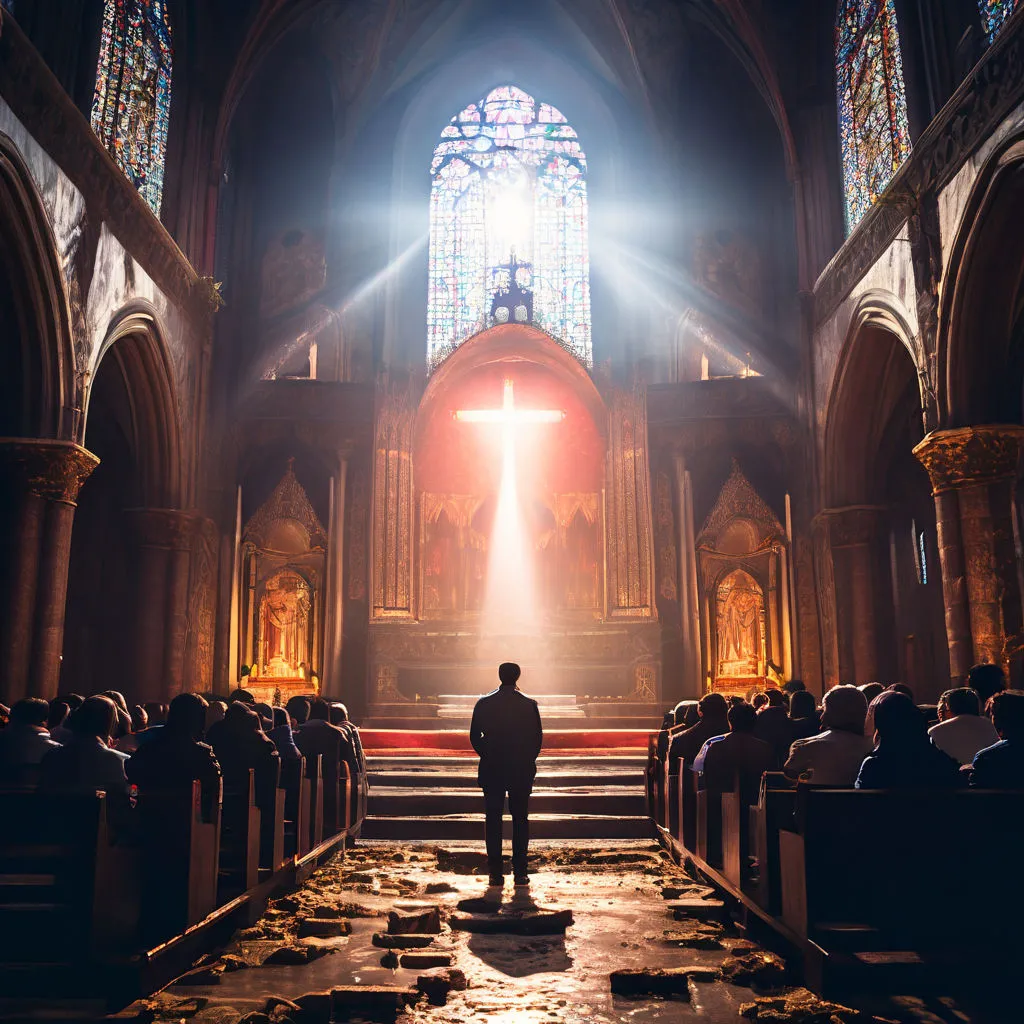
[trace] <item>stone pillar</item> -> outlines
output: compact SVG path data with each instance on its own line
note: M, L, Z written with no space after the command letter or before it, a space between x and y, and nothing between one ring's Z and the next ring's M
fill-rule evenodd
M880 614L886 607L884 599L884 578L880 568L880 542L886 525L886 509L875 506L851 506L843 508L823 510L816 519L816 528L823 536L825 550L822 557L830 557L833 582L829 594L819 594L819 599L832 601L835 606L822 616L824 622L832 621L836 630L838 662L835 677L828 683L886 681L895 669L892 656L891 613L886 617Z
M342 676L342 662L344 639L344 592L343 581L346 501L347 497L347 475L348 461L346 457L341 457L339 470L334 480L333 489L327 565L327 589L325 643L326 656L324 677L322 684L328 694L338 698L343 697Z
M141 700L165 701L185 689L184 662L190 557L194 535L199 523L198 516L181 510L165 509L133 509L126 512L134 529L139 551L138 570L138 615L135 640L135 675Z
M929 473L934 495L952 680L959 685L974 662L992 662L1008 668L1014 685L1021 684L1024 635L1013 526L1013 494L1024 436L1024 427L1017 425L989 425L931 432L913 451Z
M56 695L59 684L72 525L78 492L100 460L94 455L73 442L25 439L0 439L0 459L5 467L7 499L17 503L13 535L7 538L10 544L9 581L3 599L4 611L0 657L6 682L1 694L8 704L29 694L50 699Z

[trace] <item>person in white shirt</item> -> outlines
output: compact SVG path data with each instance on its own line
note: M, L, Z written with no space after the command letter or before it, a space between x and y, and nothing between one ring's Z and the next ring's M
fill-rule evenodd
M978 752L998 742L999 737L990 719L980 714L980 703L978 695L973 689L964 687L945 691L940 698L938 706L939 723L929 729L929 736L935 746L962 764L970 764Z
M838 685L829 690L823 697L822 732L817 735L797 740L792 744L783 769L787 776L817 785L853 787L863 761L873 748L873 739L864 735L864 726L867 709L867 702L863 693L854 685Z

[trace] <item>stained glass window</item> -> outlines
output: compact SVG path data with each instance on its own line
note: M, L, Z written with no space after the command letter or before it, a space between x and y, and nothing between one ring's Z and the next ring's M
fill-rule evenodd
M589 367L592 359L589 275L586 158L574 130L555 107L538 101L515 86L501 86L455 115L444 129L431 161L432 174L427 328L428 361L432 363L486 325L490 304L489 288L502 266L514 260L532 266L533 321L568 347Z
M994 40L1004 23L1014 11L1021 4L1021 0L978 0L983 26L988 36L990 41Z
M105 0L99 60L91 118L92 128L141 195L158 215L160 210L171 93L172 49L167 0Z
M838 106L842 151L847 230L852 230L882 192L910 152L911 147L901 55L894 0L840 0L836 29L836 61Z

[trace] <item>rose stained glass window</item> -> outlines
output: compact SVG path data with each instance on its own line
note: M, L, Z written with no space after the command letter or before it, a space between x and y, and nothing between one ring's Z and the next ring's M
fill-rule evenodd
M576 133L557 109L512 86L501 86L459 112L443 130L431 163L430 236L427 322L428 362L433 364L488 322L491 284L513 260L532 269L518 272L533 290L533 322L560 341L588 366L592 362L586 173L586 159Z
M894 0L841 0L836 27L836 58L837 92L847 230L852 230L886 187L911 150L902 64Z
M105 0L96 84L91 115L91 127L128 178L155 213L160 214L171 92L172 49L167 0Z

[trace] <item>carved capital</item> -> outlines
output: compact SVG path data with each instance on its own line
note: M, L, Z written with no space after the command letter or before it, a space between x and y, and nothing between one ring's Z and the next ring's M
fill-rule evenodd
M988 425L930 432L914 449L914 454L928 471L934 494L971 485L991 482L1016 475L1024 438L1024 426L1011 425Z
M99 458L83 447L68 441L10 438L0 438L0 461L9 466L28 492L46 500L74 505L82 486L100 462Z
M880 535L886 520L887 511L885 507L864 505L822 510L815 518L815 524L826 528L829 545L832 549L868 545L874 542Z
M193 539L202 524L202 518L195 513L174 509L140 509L126 510L138 541L142 546L164 548L175 550L190 550Z

